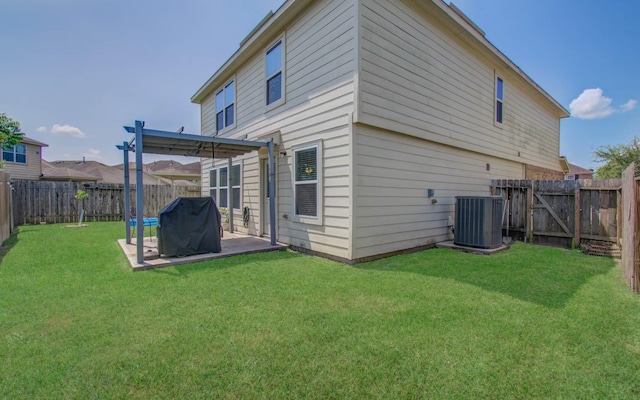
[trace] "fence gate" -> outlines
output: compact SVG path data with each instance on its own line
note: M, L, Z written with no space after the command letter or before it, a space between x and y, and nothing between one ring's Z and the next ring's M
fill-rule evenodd
M508 235L526 241L565 246L590 245L595 242L607 242L616 245L620 236L620 228L618 221L620 180L610 180L546 181L522 180L493 180L491 189L493 194L503 196L507 201L507 210L503 227ZM609 249L602 252L613 251Z

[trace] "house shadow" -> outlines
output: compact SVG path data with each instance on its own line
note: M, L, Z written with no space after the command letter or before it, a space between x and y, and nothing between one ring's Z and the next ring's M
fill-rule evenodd
M403 272L445 279L451 279L461 283L475 286L488 291L504 294L520 300L552 308L562 308L584 284L594 277L606 273L616 266L616 260L585 255L576 250L569 250L549 247L533 246L517 243L507 251L489 256L465 253L449 249L434 249L408 255L393 257L359 265L359 269L398 272Z

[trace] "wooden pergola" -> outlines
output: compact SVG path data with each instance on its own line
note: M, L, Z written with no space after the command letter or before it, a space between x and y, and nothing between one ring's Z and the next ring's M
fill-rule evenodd
M276 245L275 218L275 173L274 144L273 139L266 141L251 141L204 136L183 133L181 129L177 132L155 130L144 128L144 121L135 121L135 127L124 126L125 130L134 135L128 142L115 146L124 153L125 207L126 243L131 244L130 218L130 201L129 152L134 151L136 159L136 237L137 264L144 264L144 253L143 240L144 236L143 201L144 188L143 181L143 153L206 158L227 159L229 173L232 169L232 158L263 148L268 148L269 175L268 180L270 219L270 241L272 246ZM231 179L228 179L228 186L229 204L233 204L233 193ZM230 229L233 230L233 213L229 212Z

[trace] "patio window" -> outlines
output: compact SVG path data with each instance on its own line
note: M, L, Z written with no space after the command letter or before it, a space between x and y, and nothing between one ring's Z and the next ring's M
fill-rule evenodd
M278 103L283 101L284 76L283 67L283 40L281 39L277 42L266 51L266 104L267 106Z
M235 81L232 80L216 93L215 101L216 107L216 131L219 132L235 124Z
M319 192L318 183L319 185L318 145L299 149L294 151L295 169L294 185L295 195L295 215L305 217L318 217L319 213Z
M229 203L228 182L228 167L221 167L210 171L210 195L215 201L218 207L223 208L228 208ZM240 210L241 198L241 168L240 163L232 166L231 180L233 195L233 209Z
M6 149L2 149L2 159L7 162L26 164L26 145L16 145Z

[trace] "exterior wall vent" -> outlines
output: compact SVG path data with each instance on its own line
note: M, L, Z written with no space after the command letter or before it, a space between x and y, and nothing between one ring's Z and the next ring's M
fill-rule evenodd
M502 246L502 230L503 198L499 196L486 196L482 197L474 196L456 196L455 217L454 244L464 246L489 249Z

